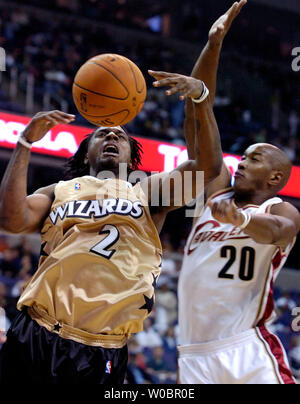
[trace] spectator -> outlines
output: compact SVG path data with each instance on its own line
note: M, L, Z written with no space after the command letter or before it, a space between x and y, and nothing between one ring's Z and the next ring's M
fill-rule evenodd
M1 346L6 342L6 318L4 309L1 306L0 308L0 348L1 350Z
M146 348L150 348L150 349L155 347L162 346L162 339L159 334L154 328L152 319L149 316L144 322L144 330L140 333L136 335L136 340L138 343L142 348L142 349Z
M146 384L153 383L153 379L151 375L147 373L146 364L146 360L142 351L141 347L138 343L135 337L132 337L129 342L128 346L129 352L129 358L128 362L127 375L126 379L128 384Z
M22 257L21 262L21 268L17 278L16 276L16 282L11 291L11 296L15 298L19 298L21 294L26 283L30 280L32 273L32 259L31 255L27 254Z
M173 372L177 372L177 344L178 346L177 339L175 333L175 327L171 326L166 332L163 338L164 360L168 363L170 368Z
M63 99L73 108L71 89L74 74L83 62L90 57L102 52L122 53L138 63L145 74L148 90L148 96L143 110L128 127L132 133L161 139L181 144L183 137L181 129L184 116L184 103L179 103L177 97L170 97L167 101L163 91L153 88L146 74L147 68L188 73L193 59L193 43L197 52L201 38L211 20L211 9L217 14L223 3L216 0L203 0L200 7L192 8L192 1L178 2L171 16L172 35L171 42L145 38L142 31L149 32L149 25L143 13L160 16L161 7L170 7L157 1L149 2L147 13L139 7L131 8L119 1L89 0L49 0L45 2L29 0L25 3L39 8L24 9L16 7L10 8L9 2L0 8L0 43L7 51L6 63L8 72L2 75L3 84L0 94L0 109L24 112L23 94L12 102L6 90L12 67L17 69L20 91L26 91L26 73L33 73L35 81L35 104L42 109L45 90L59 101ZM285 60L290 67L290 58L293 41L298 34L299 15L268 8L270 20L274 21L273 26L266 26L262 7L254 4L249 12L255 14L255 19L251 19L251 14L237 22L231 40L226 43L226 51L222 60L221 71L222 78L216 99L216 111L222 137L228 151L239 153L251 142L269 141L283 148L295 163L300 165L300 136L299 109L300 75L287 74ZM129 365L134 383L154 383L154 378L146 373L146 363L151 358L152 348L163 346L163 353L158 349L154 366L159 366L161 354L174 372L177 354L173 323L177 320L176 296L175 291L178 274L174 253L182 253L186 239L182 240L180 246L174 246L173 233L167 230L162 243L165 251L162 263L163 275L160 281L166 284L157 292L156 317L146 321L145 331L135 337L141 345L129 345L132 352ZM22 288L36 268L37 259L32 253L26 237L19 248L10 248L4 235L0 239L0 280L6 283L0 285L0 297L6 309L6 317L12 318L15 311L15 302ZM277 303L279 318L274 327L278 333L283 333L287 345L291 337L291 308L300 305L290 294L285 294ZM299 343L296 338L291 345L290 358L296 369L299 356ZM122 35L117 32L121 24L126 34L126 27L138 29L138 35ZM186 39L188 47L173 45L175 38ZM52 17L39 11L41 7L56 12ZM277 26L282 28L285 38L280 38ZM102 27L102 21L113 24L107 29ZM252 38L255 29L259 34L257 41ZM88 124L79 115L78 122ZM88 23L81 17L88 17ZM22 4L22 0L14 0ZM272 41L272 49L268 46Z
M18 249L15 247L11 247L13 248L8 248L3 251L1 256L0 265L0 270L3 275L8 278L12 278L16 276L18 274L20 267L20 258Z
M0 282L0 307L4 307L6 303L6 297L7 293L5 284Z
M148 360L147 365L147 369L148 373L152 375L157 384L161 384L165 383L167 384L171 382L174 377L172 370L169 365L169 363L165 361L164 356L164 351L162 347L156 347L152 349L153 354L152 358Z
M292 370L294 375L296 379L300 379L300 338L298 337L293 337L291 340L291 344L288 356L290 361Z
M6 334L10 326L10 322L6 315L5 309L1 306L1 294L0 296L0 348L1 350L1 346L6 342ZM1 292L1 285L3 284L0 284L0 294Z
M167 276L173 278L177 278L178 276L177 267L175 262L170 253L170 251L165 251L162 260L162 272L163 276Z
M287 292L284 292L283 296L276 301L276 307L284 311L288 311L292 312L292 311L296 306L297 308L297 304L291 297L290 292L286 291Z
M127 374L126 379L128 384L150 384L154 383L154 380L152 376L145 370L139 365L139 354L130 351L127 369Z
M4 235L0 235L0 254L4 251L8 249L9 248L9 244L8 246L6 238Z
M176 321L177 317L177 298L175 294L169 287L168 283L170 283L170 279L165 277L161 277L159 283L159 288L156 295L156 305L157 303L156 312L156 327L162 336L169 327L172 324Z
M170 290L172 295L171 301L176 295L169 285L178 280L168 274L162 275L158 284L167 285L158 290L158 298L156 302L156 313L146 320L144 332L132 337L129 344L129 358L127 382L131 384L175 383L177 367L177 343L178 327L173 323L167 326L168 323L164 299L169 304L167 294ZM8 255L12 263L16 257L17 271L14 271L11 278L2 277L5 283L0 283L0 306L5 309L5 318L2 309L0 317L1 341L5 341L5 332L9 326L10 320L16 316L16 300L24 283L33 274L32 260L37 259L32 252L32 247L25 235L21 240L21 244L16 247L10 248L5 235L0 236L1 241L5 251L9 251ZM275 289L278 303L277 308L279 316L278 320L272 328L282 339L284 345L288 350L295 377L299 377L299 339L294 337L291 331L292 318L291 310L295 305L300 306L300 295L298 291L285 292L282 296L280 289ZM167 253L170 257L174 255L174 248L170 242L170 238L166 229L164 240ZM161 312L165 312L165 323L160 318L160 305ZM161 330L165 329L162 337L157 330ZM160 328L160 321L163 326ZM175 324L177 320L176 314Z
M74 0L70 2L64 0L50 1L44 4L35 0L29 0L32 5L60 12L49 19L49 14L31 9L15 8L11 11L0 7L0 43L7 51L7 69L16 68L21 91L27 91L27 72L33 74L35 81L35 105L39 105L39 111L47 100L53 108L68 104L71 112L76 112L73 104L71 87L74 74L84 61L98 53L111 52L122 53L137 62L146 75L149 92L143 111L127 128L138 134L167 139L177 144L182 144L183 140L182 124L184 117L184 103L178 102L177 97L170 97L167 102L162 92L152 89L151 82L146 73L147 68L175 71L185 73L190 72L190 64L194 57L192 50L188 52L182 47L174 47L172 41L166 45L159 42L156 37L146 39L141 35L132 40L132 36L123 36L122 41L116 40L111 32L112 26L107 29L99 26L98 21L109 22L117 26L132 27L147 32L149 28L148 18L144 14L145 10L114 2ZM216 98L221 135L228 151L239 153L248 143L250 130L252 139L274 138L271 129L280 134L279 145L284 139L284 146L294 161L299 163L299 141L297 137L299 126L297 91L300 86L300 81L296 75L290 76L281 67L282 57L287 58L292 48L298 22L295 15L272 10L272 19L275 25L266 27L264 19L257 19L261 9L259 5L253 5L256 11L255 26L251 18L240 20L235 27L236 33L226 45L228 55L224 54L221 73L224 78ZM146 6L150 14L161 20L160 10L163 15L169 15L172 25L172 36L186 40L190 47L198 47L205 26L210 23L212 13L202 13L201 10L212 9L211 0L203 0L202 8L196 8L197 13L191 12L191 1L179 3L176 12L169 13L161 3L155 1ZM23 97L17 97L16 103L9 100L8 94L3 94L0 98L0 108L25 112L24 108ZM256 43L247 33L254 29L261 33ZM278 41L278 26L282 27L287 36L283 41ZM179 28L189 25L191 14L195 28L184 32ZM279 52L277 56L269 49L269 38L277 41L271 45ZM181 23L174 22L177 12L181 17ZM266 128L266 133L262 133L257 127L257 120L260 127ZM213 0L216 13L221 6ZM77 122L87 123L79 114ZM243 55L250 55L255 61L250 61ZM88 26L82 16L90 18ZM272 69L267 63L272 60ZM46 95L51 94L51 102ZM290 142L288 138L293 138L295 142ZM268 47L268 55L264 50Z

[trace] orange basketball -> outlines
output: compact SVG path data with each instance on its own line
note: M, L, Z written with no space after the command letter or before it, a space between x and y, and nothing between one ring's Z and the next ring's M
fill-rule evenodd
M80 114L91 123L97 126L102 126L111 127L124 125L134 119L141 110L144 104L147 93L146 83L143 75L139 68L130 60L120 55L114 54L103 54L92 58L85 63L79 70L76 75L73 84L73 98L76 106Z

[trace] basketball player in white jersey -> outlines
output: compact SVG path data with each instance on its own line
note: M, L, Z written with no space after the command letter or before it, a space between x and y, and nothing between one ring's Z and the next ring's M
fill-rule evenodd
M200 98L194 111L198 129L195 135L195 158L178 167L173 173L165 173L148 178L133 186L120 177L120 164L127 165L128 173L137 168L140 161L140 149L135 140L130 137L122 127L98 128L83 141L70 164L71 179L39 190L32 195L27 196L27 173L32 143L41 140L56 124L68 124L74 120L74 116L57 111L39 113L34 117L20 137L2 180L0 195L0 225L3 230L13 233L41 232L42 242L41 255L37 272L26 286L18 302L19 315L13 323L1 352L0 367L0 383L16 383L16 373L20 381L30 383L70 383L123 384L127 365L127 341L130 335L142 331L144 319L151 313L154 302L154 291L161 269L161 258L162 250L158 234L161 230L167 213L185 204L184 197L180 206L177 192L182 196L186 180L185 172L193 173L189 185L195 198L197 191L197 172L205 169L208 173L207 182L219 176L222 166L221 149L216 155L215 150L219 148L218 129L208 97L208 91L201 81L190 77L184 81L191 97ZM204 159L203 151L211 142L210 164L204 167L202 163ZM174 181L169 180L177 173L182 179L183 187L176 191ZM165 203L163 190L166 186L170 187L169 204ZM109 171L115 175L115 179L103 179L103 171Z
M286 154L271 144L256 144L246 150L237 171L233 188L231 175L224 163L221 175L207 187L205 192L206 202L200 217L195 219L192 231L187 242L179 284L179 325L180 331L179 366L180 382L184 384L295 384L283 347L278 338L269 332L268 326L274 318L273 285L293 246L300 227L300 216L296 208L276 196L289 180L292 166ZM210 90L210 101L213 106L218 64L223 40L233 21L247 2L243 0L234 4L213 26L209 35L209 41L193 70L192 76L205 81ZM172 75L160 73L156 86L172 85L171 93L184 92L184 79ZM192 117L194 105L191 100L187 100L185 128L188 147L194 128ZM189 146L189 156L194 154Z

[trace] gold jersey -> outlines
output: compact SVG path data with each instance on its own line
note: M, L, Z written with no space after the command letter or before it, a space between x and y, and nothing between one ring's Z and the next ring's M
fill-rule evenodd
M60 323L92 334L117 335L127 336L142 331L144 319L150 314L154 301L154 289L161 270L161 259L162 249L158 233L151 217L146 197L139 184L133 187L127 182L120 180L101 180L88 176L58 183L55 189L55 199L41 231L42 239L41 255L38 269L20 297L18 304L20 310L25 306L37 306Z

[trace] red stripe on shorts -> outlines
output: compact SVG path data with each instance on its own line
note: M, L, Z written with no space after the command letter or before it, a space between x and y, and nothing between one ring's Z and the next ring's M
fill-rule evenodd
M274 335L269 332L266 327L262 326L264 327L259 327L259 330L264 340L268 345L272 354L276 360L278 365L279 372L284 384L296 384L295 380L289 367L286 363L283 348L278 338Z
M276 272L280 267L281 263L285 256L281 251L280 247L272 260L272 267L273 275L271 279L267 303L264 314L258 324L258 328L260 332L262 337L268 346L272 354L274 359L277 363L279 372L282 379L285 384L296 384L296 383L288 364L286 363L284 349L281 344L280 340L274 335L269 332L265 326L265 322L269 320L274 310L274 276Z

